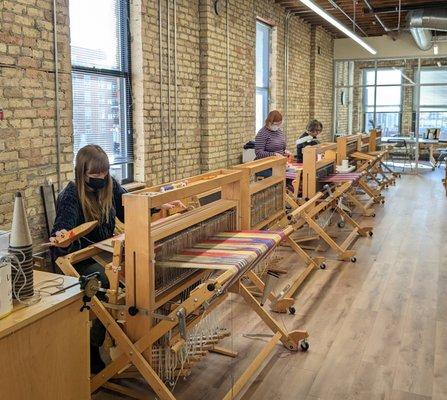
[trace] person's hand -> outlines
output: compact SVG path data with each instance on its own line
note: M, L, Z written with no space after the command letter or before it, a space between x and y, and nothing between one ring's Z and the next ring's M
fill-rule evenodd
M175 207L183 208L186 209L186 206L179 200L175 200L175 201L168 203L163 204L161 207L161 209L165 210L169 210Z
M55 247L63 247L65 248L69 246L71 244L69 243L65 244L65 245L58 243L58 241L62 241L66 236L68 233L68 231L64 229L63 229L59 231L56 231L55 236L49 238L50 246Z
M285 152L285 156L287 156L287 157L292 155L292 153L286 149Z
M278 157L284 157L284 155L280 153L276 152L273 154Z

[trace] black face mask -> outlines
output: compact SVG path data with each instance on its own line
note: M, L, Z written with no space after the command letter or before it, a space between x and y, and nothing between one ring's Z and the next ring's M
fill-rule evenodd
M94 178L90 177L89 180L89 182L86 182L86 185L95 191L101 190L102 189L106 187L108 182L108 177L104 178Z

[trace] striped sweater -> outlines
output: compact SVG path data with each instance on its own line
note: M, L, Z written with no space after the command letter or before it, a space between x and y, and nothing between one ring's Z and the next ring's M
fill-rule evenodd
M272 156L276 153L280 153L281 155L285 155L286 145L285 136L281 130L275 131L271 131L264 126L257 134L255 140L255 149L256 159Z

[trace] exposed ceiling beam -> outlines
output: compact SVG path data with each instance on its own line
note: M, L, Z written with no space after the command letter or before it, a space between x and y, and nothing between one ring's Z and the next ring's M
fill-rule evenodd
M433 9L438 8L447 9L447 3L431 2L433 3L422 3L407 5L401 5L401 11L408 11L420 9ZM391 14L399 12L399 6L389 6L387 7L375 7L369 8L367 7L362 10L366 14Z

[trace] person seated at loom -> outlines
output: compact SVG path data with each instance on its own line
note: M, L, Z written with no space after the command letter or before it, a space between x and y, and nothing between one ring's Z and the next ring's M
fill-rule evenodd
M52 252L55 259L86 247L93 243L100 242L113 236L115 228L115 217L124 223L124 209L121 196L127 192L110 174L108 156L100 146L94 145L87 145L79 150L76 157L75 174L75 182L71 181L58 195L56 209L56 217L51 234ZM100 356L99 348L103 345L106 329L97 318L93 321L90 333L91 371L96 373L102 370L105 365ZM96 220L100 222L93 230L79 239L64 247L57 243L57 238L65 234L70 230L86 222ZM98 271L102 288L109 288L109 283L103 267L92 259L76 264L77 272L82 275L88 275ZM162 209L169 209L177 206L184 207L180 200L162 205ZM99 291L98 296L102 301L105 296ZM152 209L151 214L158 213L159 209Z
M275 110L268 114L264 127L259 130L255 139L255 150L256 160L272 156L290 156L291 154L286 148L286 142L285 137L282 131L282 122L283 120L282 115L279 111ZM255 174L259 177L268 178L272 173L271 169L266 170Z
M303 155L302 151L304 147L311 145L315 145L320 143L318 139L317 140L318 135L322 132L323 126L321 122L315 119L309 122L307 126L306 131L300 136L296 142L297 153L296 157L297 159L297 163L303 163Z

